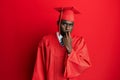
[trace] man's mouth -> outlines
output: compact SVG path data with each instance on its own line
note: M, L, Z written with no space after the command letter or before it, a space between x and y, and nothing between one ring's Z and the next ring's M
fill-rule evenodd
M70 30L65 30L65 34L67 32L70 32Z

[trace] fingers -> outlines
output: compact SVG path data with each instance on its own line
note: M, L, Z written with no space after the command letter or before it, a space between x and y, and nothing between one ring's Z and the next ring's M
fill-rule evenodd
M67 37L71 38L71 33L70 32L66 32L66 38L69 38Z
M65 33L65 34L66 39L67 38L69 37L68 32Z
M70 32L68 32L68 35L71 39L71 35Z

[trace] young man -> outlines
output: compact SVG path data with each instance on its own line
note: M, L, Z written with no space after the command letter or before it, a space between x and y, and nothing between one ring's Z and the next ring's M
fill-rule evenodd
M90 62L87 50L86 44L83 38L83 37L76 36L72 35L71 37L71 33L73 29L74 25L74 14L78 14L80 12L75 9L76 8L70 7L67 7L63 8L55 8L56 10L60 12L59 21L58 19L59 32L58 32L54 35L50 35L43 37L39 44L38 49L36 62L35 66L32 80L79 80L80 74L85 70L90 67Z

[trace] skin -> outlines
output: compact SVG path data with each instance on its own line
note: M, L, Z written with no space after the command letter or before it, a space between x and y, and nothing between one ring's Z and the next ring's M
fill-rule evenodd
M63 37L63 41L64 45L68 52L68 54L71 53L72 49L72 40L71 33L73 29L74 23L75 22L65 20L61 20L60 28L60 32ZM58 23L59 25L59 22Z

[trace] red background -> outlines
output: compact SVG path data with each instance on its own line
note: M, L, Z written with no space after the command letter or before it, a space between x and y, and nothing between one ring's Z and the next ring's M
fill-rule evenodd
M37 47L38 43L42 36L46 34L55 32L57 29L56 22L58 18L58 13L52 8L62 6L68 6L73 5L81 11L81 14L76 16L76 21L74 31L75 34L82 35L84 36L87 43L90 56L92 64L92 67L88 70L83 73L80 80L120 80L120 57L119 59L120 53L120 38L119 34L120 26L120 1L118 0L67 0L63 1L59 0L46 0L48 1L42 0L0 0L0 80L31 80L32 75L36 56Z

